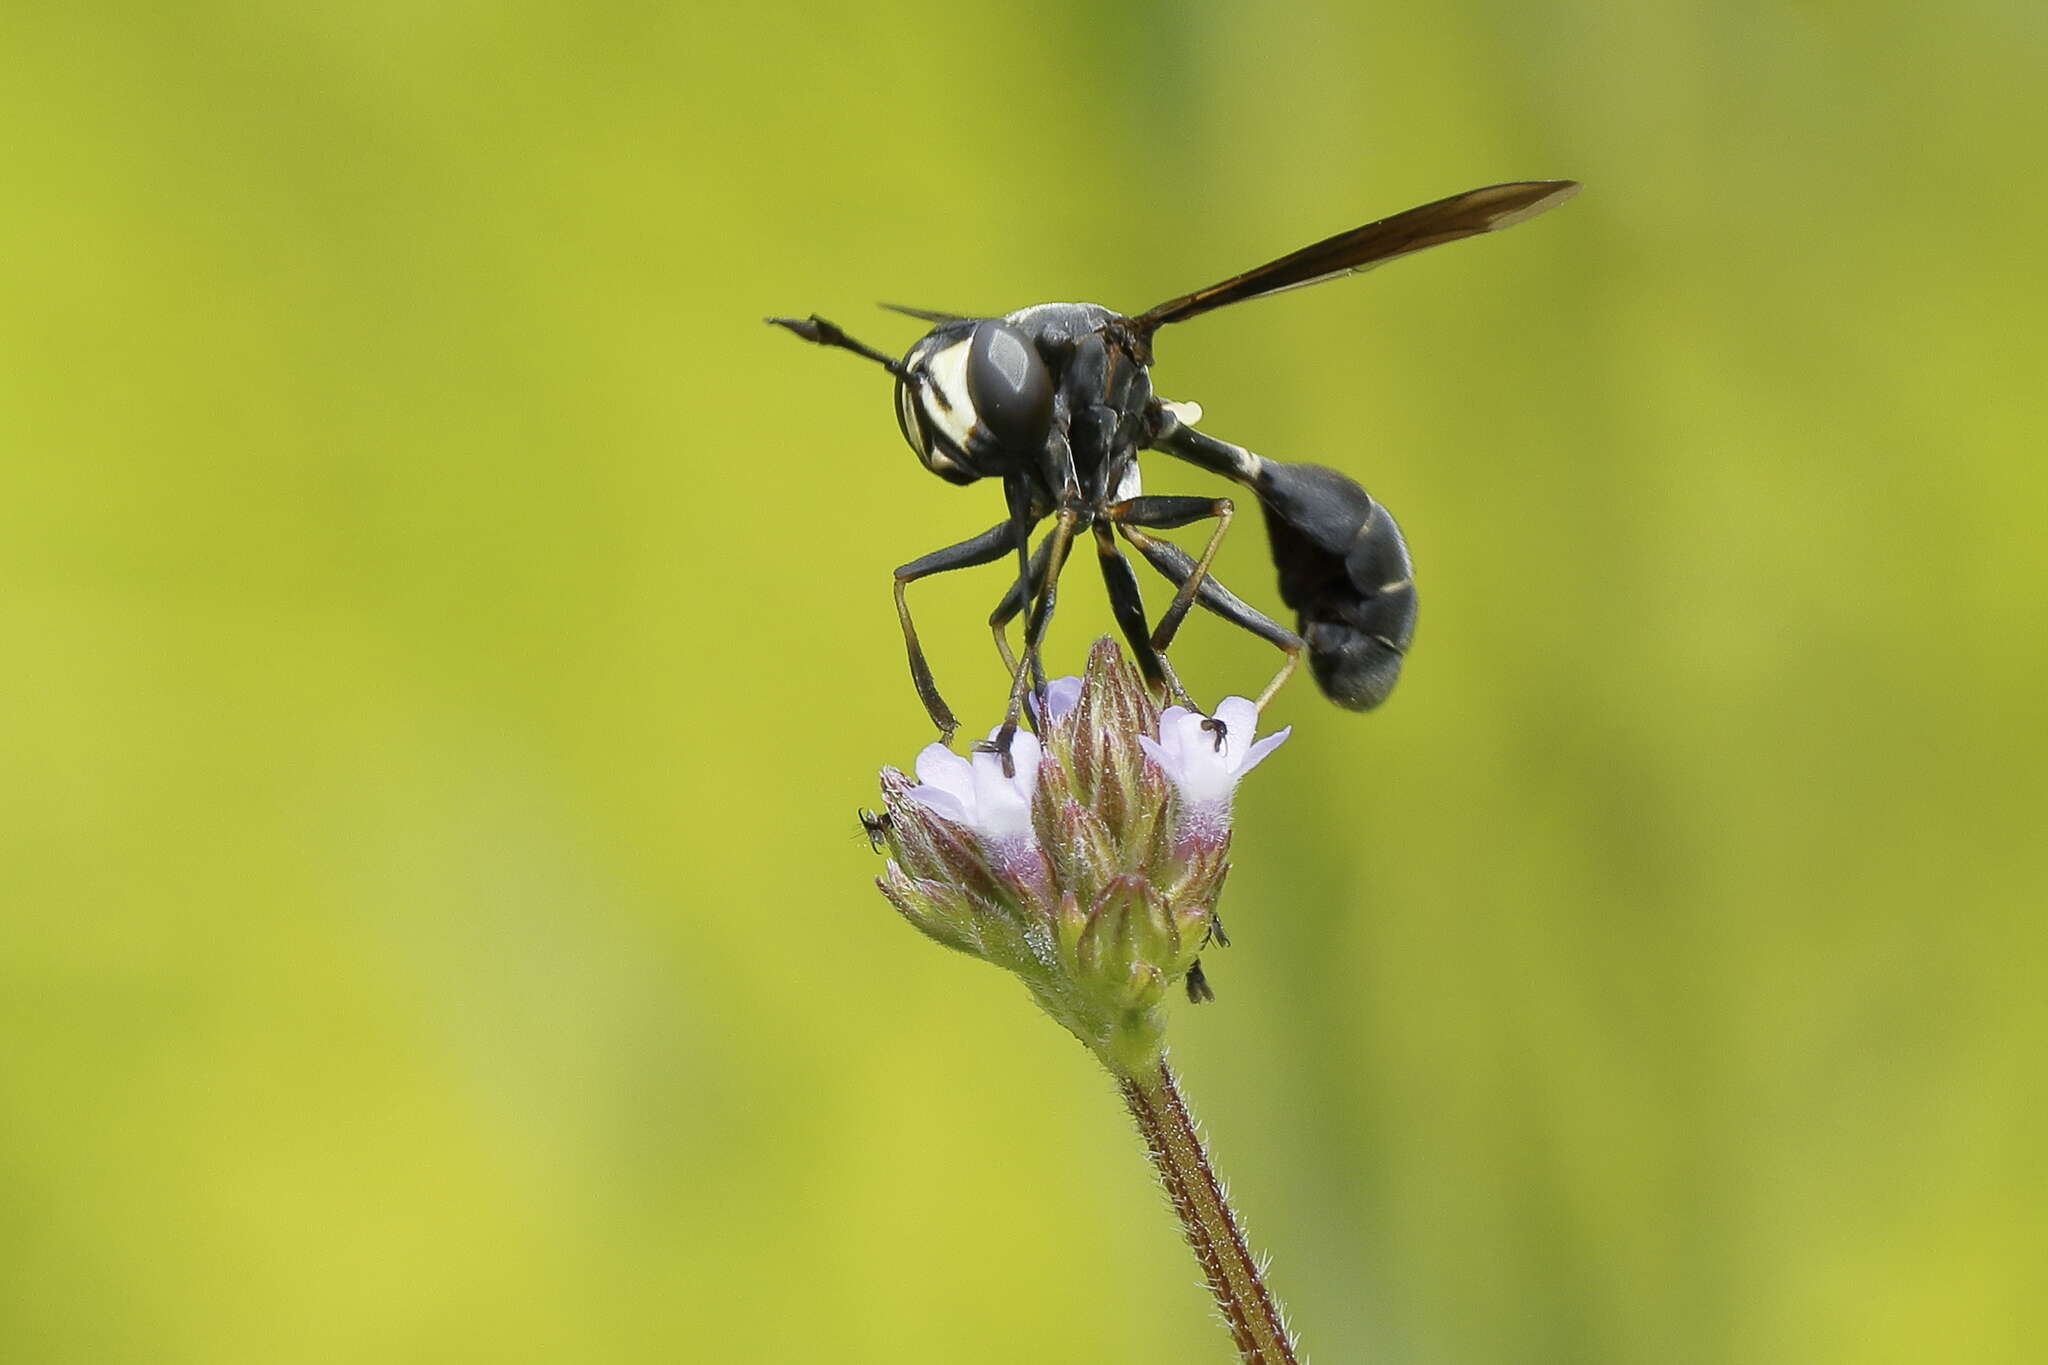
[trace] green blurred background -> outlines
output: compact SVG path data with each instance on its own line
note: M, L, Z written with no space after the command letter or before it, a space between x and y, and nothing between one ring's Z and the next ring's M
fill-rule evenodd
M928 738L888 607L889 568L996 518L999 496L931 479L901 444L883 375L759 325L763 313L820 311L892 350L918 333L873 300L992 312L1055 297L1135 309L1363 219L1492 180L1573 175L1588 192L1543 221L1349 282L1224 312L1161 337L1160 390L1204 403L1213 434L1356 473L1402 517L1422 582L1422 631L1401 693L1361 719L1294 685L1276 706L1296 737L1241 794L1232 950L1209 963L1221 1000L1175 1023L1188 1088L1312 1353L1323 1362L1995 1362L2040 1358L2048 788L2041 436L2044 11L2027 3L1337 6L678 6L604 3L8 7L0 36L0 1357L10 1361L1222 1361L1229 1354L1110 1086L1010 981L925 945L876 896L854 809ZM936 666L971 725L993 721L1000 676L981 625L1000 570L919 589ZM1198 619L1178 659L1209 696L1263 682L1269 649ZM1062 672L1109 621L1091 572L1076 574L1051 649ZM1254 522L1221 567L1255 602L1276 605ZM1154 491L1211 486L1161 469Z

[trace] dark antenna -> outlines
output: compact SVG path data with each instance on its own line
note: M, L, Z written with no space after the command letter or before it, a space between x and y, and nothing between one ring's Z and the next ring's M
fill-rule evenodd
M907 378L907 372L901 361L855 340L834 324L814 314L805 319L772 316L763 320L770 324L780 326L813 343L848 350L878 363L900 380Z

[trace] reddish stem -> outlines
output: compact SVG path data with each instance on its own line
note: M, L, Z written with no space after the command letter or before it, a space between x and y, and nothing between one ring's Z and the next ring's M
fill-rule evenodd
M1298 1365L1294 1344L1269 1293L1169 1071L1162 1062L1155 1074L1143 1080L1123 1078L1120 1086L1244 1365Z

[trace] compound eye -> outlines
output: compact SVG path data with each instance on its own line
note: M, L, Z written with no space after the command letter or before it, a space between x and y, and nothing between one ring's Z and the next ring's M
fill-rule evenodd
M979 422L1002 447L1015 451L1034 450L1043 445L1053 423L1053 379L1045 362L1023 334L1001 322L987 319L976 326L971 339L966 367L967 392Z

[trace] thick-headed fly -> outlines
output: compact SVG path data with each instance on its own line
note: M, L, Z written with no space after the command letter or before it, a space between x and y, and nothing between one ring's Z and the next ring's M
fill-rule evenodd
M1028 692L1044 683L1040 649L1074 537L1091 532L1115 617L1149 685L1186 698L1163 656L1190 608L1198 604L1276 645L1285 660L1257 701L1263 709L1305 652L1320 690L1340 705L1361 710L1380 704L1392 690L1414 630L1417 601L1407 549L1392 517L1349 477L1325 467L1271 460L1194 430L1201 410L1156 396L1149 375L1156 329L1238 302L1351 274L1429 247L1514 225L1560 204L1580 189L1575 181L1538 181L1479 188L1358 227L1130 317L1087 302L1039 304L999 317L972 317L888 305L934 325L900 360L862 344L820 317L767 319L815 343L846 349L878 362L896 377L896 411L903 434L925 468L957 484L999 478L1006 496L1006 516L979 535L917 558L895 570L895 598L916 690L947 741L958 724L936 687L908 611L905 588L919 578L1016 556L1019 575L988 621L1013 680L1004 725L992 744L1006 756ZM1142 495L1137 455L1154 448L1238 482L1254 492L1262 507L1282 599L1297 617L1291 631L1239 599L1211 576L1210 565L1234 513L1231 499ZM1146 619L1135 574L1116 543L1119 535L1176 587L1176 594L1154 627ZM1216 522L1199 557L1152 533L1207 520ZM1022 612L1026 619L1022 661L1011 652L1006 626ZM1031 548L1032 532L1050 516L1053 528Z

